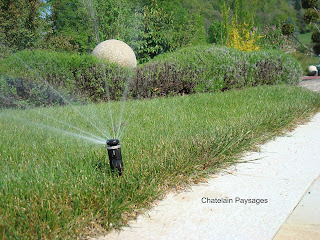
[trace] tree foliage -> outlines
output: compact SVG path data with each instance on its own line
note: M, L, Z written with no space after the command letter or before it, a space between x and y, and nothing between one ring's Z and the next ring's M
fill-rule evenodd
M159 54L177 49L183 46L194 45L207 41L226 45L228 29L232 24L232 17L237 16L237 22L249 24L251 28L261 26L278 24L288 17L294 19L302 17L298 1L274 0L262 0L258 2L249 0L141 0L49 0L0 0L0 41L14 51L29 48L38 48L62 51L91 52L98 43L107 39L118 39L126 42L132 47L141 62L148 60Z
M47 0L51 8L50 22L51 28L46 34L48 46L54 49L71 50L82 52L89 52L100 42L107 39L118 39L126 42L133 48L140 62L146 61L159 54L176 49L182 46L198 42L205 41L205 35L202 18L197 12L188 11L181 5L179 1L157 1L153 0L149 1L121 0L94 0L90 1L80 0Z
M320 43L319 41L320 37L319 33L320 31L318 26L317 23L320 17L320 14L318 9L317 8L317 1L315 0L302 0L301 3L302 9L303 7L305 11L304 16L304 22L307 24L313 24L317 30L317 31L312 34L311 39L312 40L314 44L312 48L312 50L303 44L297 39L300 44L305 48L314 54L318 56L320 56ZM282 33L285 35L290 35L294 32L294 28L293 24L289 23L287 23L283 25L282 29Z
M307 24L312 23L313 23L317 22L319 18L319 14L316 10L312 9L308 8L310 9L307 9L304 16L304 20Z
M41 29L42 21L39 10L43 2L39 0L2 0L0 3L0 44L15 50L18 50L26 48L32 48L37 47L38 41L41 36Z
M294 32L294 26L290 23L287 23L283 24L281 31L282 31L282 34L288 36L293 34Z
M302 8L306 9L311 8L313 8L317 6L317 1L319 0L301 0L301 4Z
M318 31L314 31L312 34L311 39L313 43L320 43L320 32Z

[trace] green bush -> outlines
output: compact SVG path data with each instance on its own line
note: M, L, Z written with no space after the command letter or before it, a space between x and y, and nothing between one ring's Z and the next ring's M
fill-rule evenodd
M313 47L314 48L312 48L314 52L318 55L320 54L320 43L316 43Z
M114 64L103 62L90 55L69 54L45 51L24 51L10 56L0 62L1 86L0 91L5 97L23 101L29 105L39 106L43 105L66 104L65 98L79 101L83 98L92 101L104 101L108 99L107 94L108 92L111 100L120 100L126 91L129 98L151 98L155 97L200 92L224 91L229 89L256 86L266 84L270 85L282 83L294 84L298 82L302 74L301 66L293 57L280 51L267 51L243 52L225 47L209 46L197 46L185 48L173 53L167 53L159 56L147 63L138 66L134 77L130 70ZM106 83L109 88L104 88ZM128 85L128 91L125 90Z
M0 76L0 109L9 107L20 108L24 108L33 106L37 107L41 106L56 105L63 105L65 102L61 94L56 91L49 86L44 83L40 83L25 81L21 79ZM63 92L63 89L59 90Z
M187 94L197 92L224 91L229 89L262 85L266 84L270 85L282 83L296 84L302 75L301 65L293 57L280 51L276 51L272 50L268 51L244 52L225 47L205 46L197 46L183 49L174 53L170 53L159 56L150 62L138 67L136 78L131 83L132 96L141 98L174 94Z
M302 0L301 2L302 8L306 9L311 8L313 8L317 6L317 0Z
M294 47L295 43L294 38L289 37L282 34L282 28L281 24L277 24L279 25L272 25L274 26L267 25L263 26L260 30L260 35L262 36L259 40L259 45L261 49L266 50L283 50L285 51Z
M314 31L312 34L311 39L313 43L320 43L320 32L318 31Z
M290 23L287 23L283 24L281 31L282 31L282 34L288 36L293 34L294 32L294 26Z
M51 51L43 51L37 50L35 51L22 51L12 55L4 59L0 62L1 87L0 91L9 95L14 99L24 100L29 99L33 105L51 105L58 102L52 100L50 95L55 94L62 94L64 99L86 99L94 101L106 100L108 98L105 86L107 82L109 91L107 92L111 100L120 99L125 88L125 83L130 71L115 64L108 63L97 59L91 55L83 55L72 53L63 53ZM10 92L8 92L8 86L10 86Z
M309 24L310 23L314 23L318 21L319 19L319 14L316 10L312 9L307 9L305 13L304 18L305 23Z
M223 45L224 44L227 42L227 35L226 28L224 28L223 23L220 21L213 21L208 30L208 39L207 39L209 43L214 43Z

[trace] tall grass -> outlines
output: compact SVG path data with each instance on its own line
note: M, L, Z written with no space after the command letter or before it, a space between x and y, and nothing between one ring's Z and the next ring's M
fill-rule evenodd
M54 117L97 135L102 134L77 114L68 106L63 107L41 108L33 110L1 110L0 115L0 192L0 236L4 239L74 239L97 231L101 233L124 225L142 209L151 205L154 200L160 198L170 189L190 183L236 160L239 154L279 133L298 119L304 118L320 109L320 95L296 87L284 86L267 86L241 90L234 90L222 93L203 94L127 102L125 109L121 142L125 171L124 177L117 177L110 172L104 146L73 136L57 133L53 127L73 132L72 127L64 126L43 115L35 114L35 110ZM98 125L109 129L108 104L102 103L97 105L77 106L78 110L89 117ZM114 116L120 116L121 102L114 102L110 105L114 111Z

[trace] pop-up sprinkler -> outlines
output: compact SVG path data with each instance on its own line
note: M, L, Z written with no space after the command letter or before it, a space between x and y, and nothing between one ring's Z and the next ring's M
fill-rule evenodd
M118 171L119 176L123 175L122 174L123 168L123 163L121 153L121 146L118 139L111 139L106 142L106 149L108 150L108 154L110 162L110 166L112 171Z

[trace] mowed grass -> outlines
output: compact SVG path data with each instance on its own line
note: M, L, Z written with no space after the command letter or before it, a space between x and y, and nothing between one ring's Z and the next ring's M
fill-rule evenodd
M300 63L304 72L304 74L308 75L308 71L307 70L310 65L317 65L320 63L319 61L319 57L318 57L313 54L308 50L305 49L300 43L296 43L297 51L293 53L292 52L292 56L296 58ZM313 32L309 32L304 34L299 34L298 37L299 41L305 45L310 49L312 50L312 46L313 44L311 39L312 33Z
M313 66L319 65L319 57L309 54L305 54L309 52L306 51L306 53L302 53L298 51L294 53L292 53L293 58L294 57L300 62L305 75L309 74L308 73L308 70L307 70L310 65L315 65Z
M311 37L313 32L309 32L302 34L298 34L298 36L297 36L299 41L300 41L304 44L306 45L312 43Z
M4 239L71 239L80 238L92 233L104 233L109 230L123 226L141 210L151 206L153 201L162 197L168 190L186 186L236 161L240 154L277 135L320 109L320 95L297 87L283 85L281 86L266 86L241 90L234 90L222 93L198 94L188 96L161 98L152 100L130 101L125 104L122 121L121 146L125 170L124 176L118 177L110 172L106 151L103 144L98 144L70 135L59 133L57 128L78 133L75 129L60 123L63 121L96 135L101 135L99 131L83 118L77 111L89 117L97 128L104 126L112 135L108 103L87 106L46 108L31 110L0 110L0 237ZM112 102L111 107L115 121L115 126L119 124L123 102ZM43 115L48 115L59 120L59 123Z

